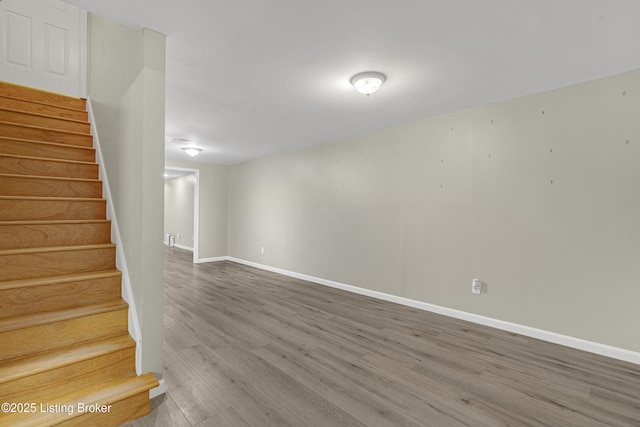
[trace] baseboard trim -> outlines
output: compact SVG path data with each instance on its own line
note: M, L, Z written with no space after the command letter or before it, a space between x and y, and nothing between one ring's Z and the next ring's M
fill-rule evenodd
M194 248L178 244L174 244L175 247L185 250L193 252L194 250Z
M230 260L230 258L226 256L222 256L220 257L206 258L202 258L195 260L194 259L194 263L201 263L214 262L225 261Z
M167 389L165 380L164 379L160 379L159 381L159 385L156 387L149 390L149 399L152 399L166 393Z
M629 350L548 331L484 316L453 309L393 295L341 283L265 265L233 257L220 257L212 260L217 261L226 260L318 284L327 286L379 299L446 316L482 325L565 346L640 365L640 353Z

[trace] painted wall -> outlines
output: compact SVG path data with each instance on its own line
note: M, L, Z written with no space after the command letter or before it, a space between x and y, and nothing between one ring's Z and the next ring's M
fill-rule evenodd
M193 251L194 237L194 194L195 174L189 174L182 176L165 180L164 185L164 234L170 233L174 235L174 243L184 248L191 248Z
M149 30L139 31L128 28L90 13L88 25L88 93L92 103L116 216L120 231L142 335L142 368L144 372L152 371L158 378L162 376L163 238L163 187L164 147L165 36Z
M190 161L181 161L167 160L165 166L200 170L199 238L198 259L203 260L220 257L227 255L227 168L224 166L201 163Z
M629 73L392 128L306 149L261 159L229 167L228 251L230 256L309 275L640 352L639 323L640 198L640 70ZM487 284L487 293L479 296L470 294L471 281L476 277Z

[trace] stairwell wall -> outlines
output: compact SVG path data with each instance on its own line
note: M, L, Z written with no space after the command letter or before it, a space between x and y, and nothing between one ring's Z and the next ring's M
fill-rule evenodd
M88 21L88 51L87 92L91 99L97 129L100 139L105 171L109 179L113 205L119 228L135 304L141 329L142 347L141 367L143 372L153 372L158 378L162 377L163 364L162 357L163 260L162 247L164 193L163 188L164 146L165 62L166 36L150 30L134 30L90 13Z

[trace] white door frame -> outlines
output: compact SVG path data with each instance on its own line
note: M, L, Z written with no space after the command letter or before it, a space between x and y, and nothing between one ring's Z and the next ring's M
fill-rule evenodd
M199 216L200 194L200 169L195 169L169 166L165 166L165 170L171 171L172 170L176 171L192 173L195 175L194 190L194 214L193 259L193 263L197 263L199 259Z

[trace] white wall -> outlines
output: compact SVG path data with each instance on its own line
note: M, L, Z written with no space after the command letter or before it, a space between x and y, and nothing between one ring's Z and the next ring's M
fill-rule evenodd
M638 285L640 252L640 119L640 70L629 73L392 128L310 148L235 165L228 169L228 255L262 264L639 352L640 289ZM471 279L478 278L488 284L488 293L478 296L470 294Z
M167 168L175 167L199 170L200 187L199 220L199 241L198 256L202 260L227 256L227 168L224 166L201 163L186 160L182 161L167 160L166 164Z
M194 194L195 174L188 174L182 176L164 180L164 231L165 235L168 233L174 234L174 243L183 248L189 248L193 251L194 237Z
M152 372L161 378L163 366L162 360L163 256L162 250L163 216L164 124L165 64L165 36L149 30L139 31L128 28L96 15L90 14L88 26L89 43L88 54L88 93L91 99L116 216L118 222L142 335L142 371Z

